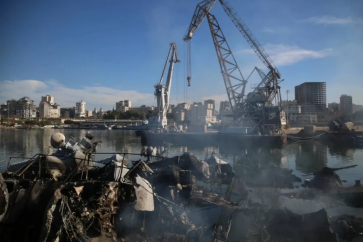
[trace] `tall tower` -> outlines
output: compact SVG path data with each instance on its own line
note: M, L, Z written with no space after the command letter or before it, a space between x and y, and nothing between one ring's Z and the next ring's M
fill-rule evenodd
M348 95L345 94L340 96L340 107L339 105L340 110L340 114L344 114L348 115L353 113L353 108L352 97Z
M295 88L295 98L298 103L302 106L302 113L305 113L305 109L313 107L314 108L316 112L324 112L326 109L326 83L324 82L306 82L294 87Z
M86 102L82 100L81 102L77 102L76 104L76 108L75 113L76 111L76 117L86 117Z

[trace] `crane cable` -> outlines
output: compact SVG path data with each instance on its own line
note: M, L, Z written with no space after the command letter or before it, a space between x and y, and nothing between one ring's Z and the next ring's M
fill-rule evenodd
M187 76L188 86L190 86L191 76L192 75L191 70L191 40L188 40L187 43ZM187 93L187 89L186 87L185 97L186 101L185 102L189 101L188 100L188 95L187 97L188 91Z

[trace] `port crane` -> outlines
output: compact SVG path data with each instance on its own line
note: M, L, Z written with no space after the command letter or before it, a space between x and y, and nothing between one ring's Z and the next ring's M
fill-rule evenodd
M278 120L278 126L281 126L281 117L284 117L280 112L280 107L274 107L272 103L276 97L280 105L281 101L280 87L279 85L281 76L268 54L254 36L232 7L227 0L218 0L220 3L225 12L269 71L267 74L256 67L254 71L256 70L262 79L252 92L245 94L247 81L243 76L239 68L216 17L210 13L211 9L217 1L217 0L204 0L197 5L188 29L183 39L188 44L187 61L187 76L188 86L190 86L191 78L191 48L190 41L204 19L207 18L218 59L221 71L234 119L235 125L249 127L252 133L258 127L263 129L265 125L273 124L274 120Z
M149 118L149 124L150 129L164 129L167 124L167 120L166 116L169 106L170 93L171 89L173 71L174 63L179 63L180 61L178 57L176 42L175 44L174 42L170 44L170 48L165 63L162 74L158 83L154 86L155 90L154 94L156 98L157 104L157 115ZM165 85L163 84L163 80L164 76L168 63L169 63L168 71Z

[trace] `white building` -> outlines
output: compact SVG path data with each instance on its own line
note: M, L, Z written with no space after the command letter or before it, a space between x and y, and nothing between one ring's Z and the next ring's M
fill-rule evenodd
M284 109L287 114L297 114L301 113L301 105L298 104L296 100L291 100L293 101L282 101L281 104L282 108Z
M51 105L54 105L54 97L53 97L49 95L45 95L47 96L42 96L41 98L41 102L45 102Z
M131 101L129 100L126 100L122 101L116 102L116 111L120 112L124 112L128 111L131 107Z
M302 124L312 124L317 123L317 114L288 114L289 118L289 122L291 123Z
M51 95L41 96L41 101L39 105L39 117L42 118L60 118L61 114L60 110L60 106L54 102L54 97L50 96Z
M60 118L60 106L57 104L53 104L55 105L50 105L49 116L49 118Z
M89 117L87 118L92 117L93 117L93 111L91 110L86 110L86 117Z
M139 107L130 107L129 110L132 110L144 113L147 113L149 111L153 111L155 108L156 107L143 105Z
M234 123L233 114L231 110L227 107L224 111L223 110L221 114L220 112L221 124L224 126L234 125Z
M76 105L75 114L77 118L84 117L86 117L86 102L82 100L81 102L77 102Z

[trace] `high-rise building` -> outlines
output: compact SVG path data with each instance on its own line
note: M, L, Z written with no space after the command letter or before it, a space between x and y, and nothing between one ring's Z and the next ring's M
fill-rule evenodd
M306 82L294 87L295 88L295 98L297 102L301 105L302 109L302 113L310 113L315 111L316 110L316 112L325 112L326 110L326 83L324 82ZM314 108L315 106L316 108L315 110Z
M220 108L219 112L220 114L226 111L230 111L230 105L229 101L221 101L220 104Z
M7 115L10 119L11 118L16 115L16 110L17 100L13 99L9 100L8 99L6 103L7 105Z
M42 101L41 101L39 105L39 117L42 118L49 118L49 114L50 104L46 103L48 102Z
M60 110L60 106L58 104L54 103L54 97L50 96L51 95L41 96L41 101L39 105L39 117L42 118L60 118L61 114Z
M116 102L116 111L121 112L123 112L128 111L131 107L131 101L129 100L126 100L122 101Z
M9 117L15 117L23 119L30 118L36 118L36 108L34 102L34 101L27 97L23 97L17 101L13 100L8 100L7 103L9 106Z
M49 95L45 95L47 96L42 96L41 98L41 102L46 102L51 105L54 105L54 97L53 97Z
M343 114L348 115L353 113L353 110L352 97L344 94L340 96L340 114Z
M339 106L341 106L337 103L333 102L334 103L328 103L328 108L329 112L336 114L339 113Z
M132 107L131 102L130 100L124 100L124 105L127 107L131 108Z
M215 110L215 100L210 99L208 100L204 100L204 107L207 109Z
M77 102L76 105L75 114L77 118L84 117L86 117L86 102L82 100L81 102Z
M204 104L205 114L207 116L215 116L215 100L210 99L208 100L204 100Z
M60 108L60 113L62 118L74 118L75 116L75 107L71 107L73 108Z

